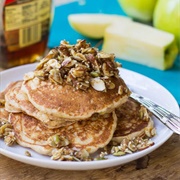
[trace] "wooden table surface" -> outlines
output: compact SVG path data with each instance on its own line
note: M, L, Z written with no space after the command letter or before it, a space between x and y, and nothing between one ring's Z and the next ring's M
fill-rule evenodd
M102 169L98 170L76 171L59 170L49 169L43 168L22 163L9 158L4 156L0 154L0 180L60 180L109 180L168 180L180 180L180 135L173 134L168 141L166 141L163 145L153 152L144 157L126 164L109 168Z

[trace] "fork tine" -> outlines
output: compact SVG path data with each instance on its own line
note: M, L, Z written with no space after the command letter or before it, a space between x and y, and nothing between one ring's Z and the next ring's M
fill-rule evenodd
M158 108L157 110L160 114L161 112L161 115L166 117L173 122L176 126L180 127L180 119L178 119L178 117L174 115L172 116L169 112L168 114L163 112L161 108Z
M147 103L148 105L156 107L158 110L158 112L160 112L162 116L171 116L171 112L167 110L162 107L161 107L158 105L149 100L144 100L146 101L146 105ZM180 118L179 118L175 115L173 115L173 119L175 119L178 123L179 125L180 121Z
M175 116L171 116L171 113L163 108L157 105L156 105L152 102L148 100L144 99L143 103L144 101L144 103L149 105L150 107L151 105L156 108L152 110L154 111L163 118L164 116L166 117L166 121L171 121L172 124L177 128L179 128L180 126L180 119L178 119L178 117L174 115Z
M180 118L179 118L176 116L173 118L178 122L180 123Z
M165 116L166 117L173 122L173 123L176 127L180 127L180 118L179 118L175 115L172 116L170 112L162 107L161 107L158 105L156 105L152 102L148 100L144 100L146 101L146 104L152 105L157 108L153 110L157 112L155 113L159 113L162 117Z
M175 126L180 129L180 122L178 121L174 118L170 118L169 120L174 123Z
M167 121L167 123L166 123L168 127L178 134L180 135L180 128L174 125L175 124L171 121Z
M180 118L167 110L160 106L156 104L147 98L144 97L134 93L132 93L130 97L137 101L143 105L147 108L160 120L168 127L174 132L180 135Z
M167 127L168 127L174 132L180 135L180 132L175 128L174 127L171 123L168 122L167 125L166 123Z
M139 102L145 106L147 109L148 107L148 110L152 112L157 118L162 119L163 117L164 116L155 110L157 109L153 108L154 107L150 104L152 103L150 103L146 100L143 98L142 98L139 100L137 101ZM165 123L164 119L163 118L163 123Z
M158 109L166 116L167 115L171 116L171 113L167 110L159 106L158 105ZM180 123L180 118L179 118L175 115L173 115L173 117L176 121Z

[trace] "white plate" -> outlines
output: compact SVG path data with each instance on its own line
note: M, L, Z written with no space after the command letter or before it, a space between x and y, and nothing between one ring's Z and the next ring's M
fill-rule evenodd
M40 155L33 151L28 149L32 156L33 157L29 157L25 156L25 152L26 148L24 148L18 145L11 147L5 145L2 139L0 141L0 153L6 156L19 161L29 164L42 167L55 169L74 170L80 170L97 169L110 167L127 163L134 160L139 158L148 154L156 149L169 139L173 132L170 130L159 121L154 118L155 125L157 130L157 135L152 139L155 143L155 145L146 149L142 151L120 157L109 156L107 160L96 161L84 162L68 162L54 161L50 159L50 157ZM179 116L179 108L177 103L173 96L169 93L166 89L156 82L142 75L126 69L121 69L120 74L123 78L129 87L134 91L150 98L154 101L168 109ZM2 91L8 83L18 80L22 79L24 74L34 69L35 65L31 64L32 65L27 65L21 66L4 71L0 73L0 90Z

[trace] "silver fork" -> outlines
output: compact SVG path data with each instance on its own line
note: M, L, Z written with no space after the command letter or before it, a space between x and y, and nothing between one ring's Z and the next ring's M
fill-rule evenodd
M164 124L170 129L174 132L180 135L180 117L177 116L166 109L155 103L149 99L133 92L134 93L131 93L130 97L137 101L146 107L150 111Z

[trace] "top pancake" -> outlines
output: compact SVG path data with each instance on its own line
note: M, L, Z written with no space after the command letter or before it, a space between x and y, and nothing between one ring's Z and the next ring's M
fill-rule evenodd
M51 117L51 119L56 120L74 121L87 119L96 113L101 114L109 113L126 101L130 93L130 92L122 78L119 75L119 69L118 71L119 64L115 61L115 57L113 54L109 54L102 52L95 48L90 46L85 40L78 40L76 45L72 45L65 41L61 41L61 45L50 51L48 55L44 58L41 61L33 72L25 75L23 84L21 89L27 94L29 100L35 108Z
M68 120L80 120L90 118L94 113L103 114L111 112L126 101L129 95L129 91L124 81L120 78L111 78L111 80L115 85L115 89L108 89L107 92L98 91L91 87L85 91L79 90L75 90L71 85L63 84L65 85L54 84L47 80L47 81L40 80L39 78L35 77L35 78L25 81L22 86L22 90L26 93L30 102L40 111L55 117L59 117ZM119 93L119 88L121 90Z

